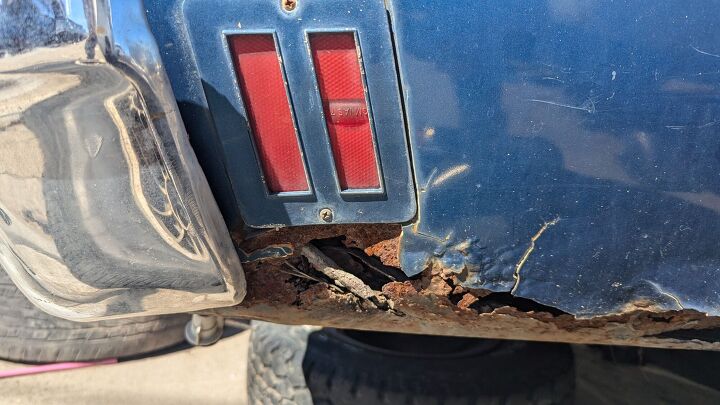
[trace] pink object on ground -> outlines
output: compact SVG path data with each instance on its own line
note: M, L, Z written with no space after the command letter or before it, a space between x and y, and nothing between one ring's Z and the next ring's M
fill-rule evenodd
M117 358L91 362L70 362L41 365L5 370L0 370L0 379L7 378L44 373L48 372L61 371L82 368L99 365L114 364L118 362Z

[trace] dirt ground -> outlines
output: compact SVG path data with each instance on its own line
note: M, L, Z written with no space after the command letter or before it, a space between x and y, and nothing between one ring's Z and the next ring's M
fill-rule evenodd
M154 404L226 404L241 405L246 404L246 363L249 332L242 332L225 338L213 346L203 347L183 348L135 360L124 361L117 364L13 378L0 379L0 403L5 405L18 404L71 404L75 405L92 404ZM27 366L8 362L0 361L0 370Z

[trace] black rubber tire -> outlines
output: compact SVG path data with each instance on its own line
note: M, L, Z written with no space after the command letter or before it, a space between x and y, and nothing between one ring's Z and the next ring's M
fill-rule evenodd
M277 325L270 323L253 321L250 341L248 361L248 397L250 405L258 404L312 405L312 398L305 382L302 366L309 334L314 330L310 327Z
M21 293L8 277L4 270L0 267L0 358L13 361L40 363L72 361L86 361L139 355L176 345L184 340L184 327L190 315L150 316L117 320L77 323L51 316L37 308Z
M331 404L335 405L354 404L556 404L573 403L575 378L571 345L522 342L341 331L331 329L313 330L306 327L285 326L254 322L249 357L248 394L250 404Z

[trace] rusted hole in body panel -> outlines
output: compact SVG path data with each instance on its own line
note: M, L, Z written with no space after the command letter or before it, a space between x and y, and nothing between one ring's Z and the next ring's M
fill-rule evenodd
M247 264L245 268L249 294L244 302L235 307L213 310L226 316L237 316L293 324L310 324L341 328L427 334L581 343L629 345L657 347L707 349L720 350L720 341L691 340L695 333L710 329L720 329L720 319L692 310L658 311L650 303L639 301L625 307L616 314L584 319L510 294L461 287L462 276L442 267L436 263L416 277L395 281L384 280L363 266L362 261L343 266L343 270L351 272L381 294L388 303L388 311L378 308L350 293L331 286L332 280L302 281L282 270L283 260L274 259ZM246 242L246 246L258 247L265 243L285 243L292 240L299 248L302 244L313 243L326 251L334 249L347 259L351 252L365 254L364 258L380 261L386 267L392 260L381 260L369 246L392 245L389 241L399 236L399 228L372 226L366 229L358 225L304 228L273 231ZM297 256L291 259L302 262L303 258Z
M348 247L353 247L365 250L368 255L378 257L386 266L399 267L399 241L402 227L398 224L367 224L365 225L325 225L281 228L257 231L253 235L237 232L232 235L236 244L245 251L249 252L272 245L286 243L301 246L315 240L320 240L341 237L344 245Z
M420 279L386 283L381 291L395 311L401 312L403 316L375 308L351 294L334 290L324 283L298 282L295 277L281 271L278 263L252 263L245 268L248 282L248 296L239 306L214 310L222 315L252 318L290 324L311 324L341 328L459 336L601 344L632 345L654 347L709 349L720 350L720 343L688 340L684 336L661 335L666 332L679 331L690 334L710 328L720 328L720 318L707 316L695 311L671 311L660 313L638 310L612 315L587 319L581 319L565 314L558 315L535 308L529 311L512 306L501 306L501 300L494 301L497 305L461 307L452 303L447 295L440 295L432 288L423 288ZM440 274L434 274L433 278L445 281Z

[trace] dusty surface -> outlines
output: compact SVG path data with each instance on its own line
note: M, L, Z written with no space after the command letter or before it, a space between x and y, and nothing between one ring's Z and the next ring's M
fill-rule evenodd
M121 405L136 404L225 404L242 405L246 403L245 390L248 331L224 339L214 346L202 348L192 348L137 360L127 361L118 364L8 379L0 379L0 403L5 405L18 404L70 404L74 405L91 404L117 404ZM0 370L25 366L0 361Z

